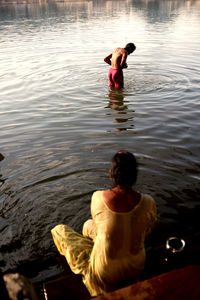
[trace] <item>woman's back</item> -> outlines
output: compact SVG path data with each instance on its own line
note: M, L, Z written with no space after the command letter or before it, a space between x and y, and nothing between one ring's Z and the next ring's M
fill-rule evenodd
M132 209L124 212L114 211L108 206L107 193L102 191L98 191L93 194L91 208L93 218L97 227L97 233L91 257L91 262L94 271L100 279L105 282L108 277L116 282L117 282L116 274L120 274L120 277L127 276L128 272L130 272L132 277L137 280L138 275L144 266L145 257L144 240L147 232L153 225L155 221L156 209L154 200L149 195L141 195L140 199ZM125 205L123 209L125 211Z

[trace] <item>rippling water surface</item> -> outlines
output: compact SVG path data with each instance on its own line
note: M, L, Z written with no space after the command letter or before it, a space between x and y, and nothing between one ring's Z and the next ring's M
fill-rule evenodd
M83 223L90 215L90 198L94 190L110 187L108 175L109 162L113 154L120 149L127 149L137 156L140 167L140 172L136 188L142 192L150 193L156 200L158 207L158 221L150 244L161 244L169 234L185 235L199 231L200 192L199 179L200 163L199 159L200 79L200 1L136 1L96 1L17 5L0 5L0 178L0 261L2 272L17 269L37 281L45 279L59 272L58 256L50 234L50 228L59 223L65 223L80 231ZM102 59L116 47L124 47L127 42L134 42L137 47L136 51L128 57L128 69L124 71L125 79L125 86L123 90L110 90L107 77L109 68Z

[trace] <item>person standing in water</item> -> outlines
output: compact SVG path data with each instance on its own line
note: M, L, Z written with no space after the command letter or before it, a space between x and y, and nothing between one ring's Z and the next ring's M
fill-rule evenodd
M111 69L110 67L108 78L109 76L109 85L112 87L119 88L123 88L124 86L124 80L122 68L123 69L128 67L126 62L127 56L135 51L136 47L133 43L129 43L124 47L126 48L117 48L110 54L104 58L104 60L107 64L111 65Z
M91 201L91 214L92 218L86 221L83 226L82 235L76 232L68 226L60 224L54 227L51 232L55 243L61 255L65 256L70 267L74 273L83 275L83 281L91 295L95 296L109 292L139 280L141 271L143 270L146 256L145 247L145 240L152 230L156 220L156 204L153 198L149 195L137 192L133 187L137 179L137 163L135 157L132 153L123 150L116 153L112 159L111 166L109 172L113 187L107 190L98 190L93 193Z

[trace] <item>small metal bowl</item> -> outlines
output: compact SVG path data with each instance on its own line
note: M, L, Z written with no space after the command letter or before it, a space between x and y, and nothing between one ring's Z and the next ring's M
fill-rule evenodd
M185 246L185 241L183 239L175 237L169 237L166 242L166 249L172 252L173 253L175 253L183 251L183 250Z

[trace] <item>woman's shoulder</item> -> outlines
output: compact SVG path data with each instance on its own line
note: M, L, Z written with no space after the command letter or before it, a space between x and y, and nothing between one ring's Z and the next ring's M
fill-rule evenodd
M148 209L156 210L156 203L154 199L151 195L147 194L141 194L141 199L144 206Z
M155 202L154 198L150 195L149 194L145 194L141 193L141 195L142 199L146 201Z
M107 199L110 199L111 195L111 191L109 190L98 190L94 192L92 196L92 203L93 205L102 206Z
M105 196L106 191L104 190L98 190L94 192L93 191L92 198L92 202L94 203L98 202L99 204Z
M104 211L105 207L105 201L104 203L105 195L104 197L105 190L98 190L94 192L92 196L91 203L91 210L93 217L97 214L98 214L103 211Z
M97 197L110 195L111 191L112 190L98 190L94 192L93 193L92 197L95 197L93 198Z

